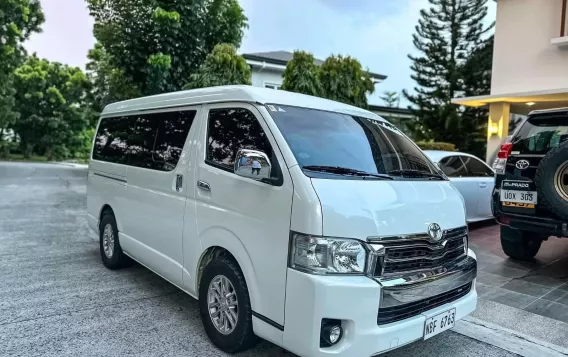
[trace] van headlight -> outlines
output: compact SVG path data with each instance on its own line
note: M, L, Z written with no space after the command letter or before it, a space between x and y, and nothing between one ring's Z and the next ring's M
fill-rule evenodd
M289 267L294 269L313 274L365 274L368 251L366 244L360 241L353 239L334 238L313 236L296 233L292 233L289 262Z

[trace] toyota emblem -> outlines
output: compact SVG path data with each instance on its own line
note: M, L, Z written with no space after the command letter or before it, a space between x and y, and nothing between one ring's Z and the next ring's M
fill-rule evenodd
M528 168L530 164L529 161L523 159L518 161L517 161L515 165L517 169L522 170L524 170Z
M428 233L431 238L435 241L439 241L442 237L442 230L438 223L433 223L428 226Z

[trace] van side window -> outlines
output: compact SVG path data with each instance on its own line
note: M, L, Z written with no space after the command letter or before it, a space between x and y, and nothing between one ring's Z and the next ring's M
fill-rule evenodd
M155 169L166 171L171 171L176 167L181 153L183 149L188 133L196 115L196 111L186 111L184 112L172 112L159 114L160 118L156 136L153 154L153 160L155 163Z
M92 159L163 171L171 171L176 167L193 121L196 115L196 110L191 111L158 113L136 115L102 119L96 136Z
M127 151L129 146L128 141L134 122L128 117L117 117L113 118L105 118L101 120L95 140L93 152L93 159L103 161L114 163L126 164L128 160L128 156Z
M154 163L152 156L158 122L157 114L147 114L145 115L130 116L135 122L129 139L128 158L128 165L150 169L154 168Z
M248 149L262 151L272 158L272 150L269 142L262 128L253 113L246 109L241 108L210 109L208 120L207 162L223 169L233 171L234 163L238 150L243 149Z

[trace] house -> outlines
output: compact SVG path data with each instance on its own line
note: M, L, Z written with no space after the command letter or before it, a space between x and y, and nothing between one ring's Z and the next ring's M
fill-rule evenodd
M285 70L287 63L292 59L293 53L286 51L273 51L269 52L249 53L242 54L242 55L251 68L252 74L252 86L264 87L274 89L280 89L283 81L282 76ZM375 84L377 84L385 80L387 76L370 72L371 78ZM320 65L324 62L319 59L315 59L315 64Z
M484 106L489 108L486 159L492 156L502 142L510 133L510 121L514 116L525 115L534 110L561 107L568 107L568 45L567 0L495 0L497 4L491 90L487 95L464 98L453 98L452 103L475 107Z
M293 53L286 51L271 51L273 52L246 53L242 55L251 68L252 74L252 86L269 88L277 90L281 88L283 80L282 76L285 70L287 62L292 59ZM406 132L407 128L403 121L414 118L408 109L388 107L370 104L368 109L390 121L402 130ZM387 76L380 74L369 72L374 84L378 84L385 80ZM324 62L319 59L315 59L316 65L320 65Z

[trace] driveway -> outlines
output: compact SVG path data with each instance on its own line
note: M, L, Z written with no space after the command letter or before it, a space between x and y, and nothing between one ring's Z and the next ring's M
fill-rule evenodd
M67 166L51 164L25 164L0 162L0 356L226 356L210 344L203 330L196 301L156 275L138 265L119 271L110 271L103 267L96 238L86 225L86 170ZM450 331L425 342L416 343L385 355L389 357L438 356L442 357L513 356L516 355ZM273 357L293 355L267 342L262 342L255 349L239 355L254 357L269 356Z

